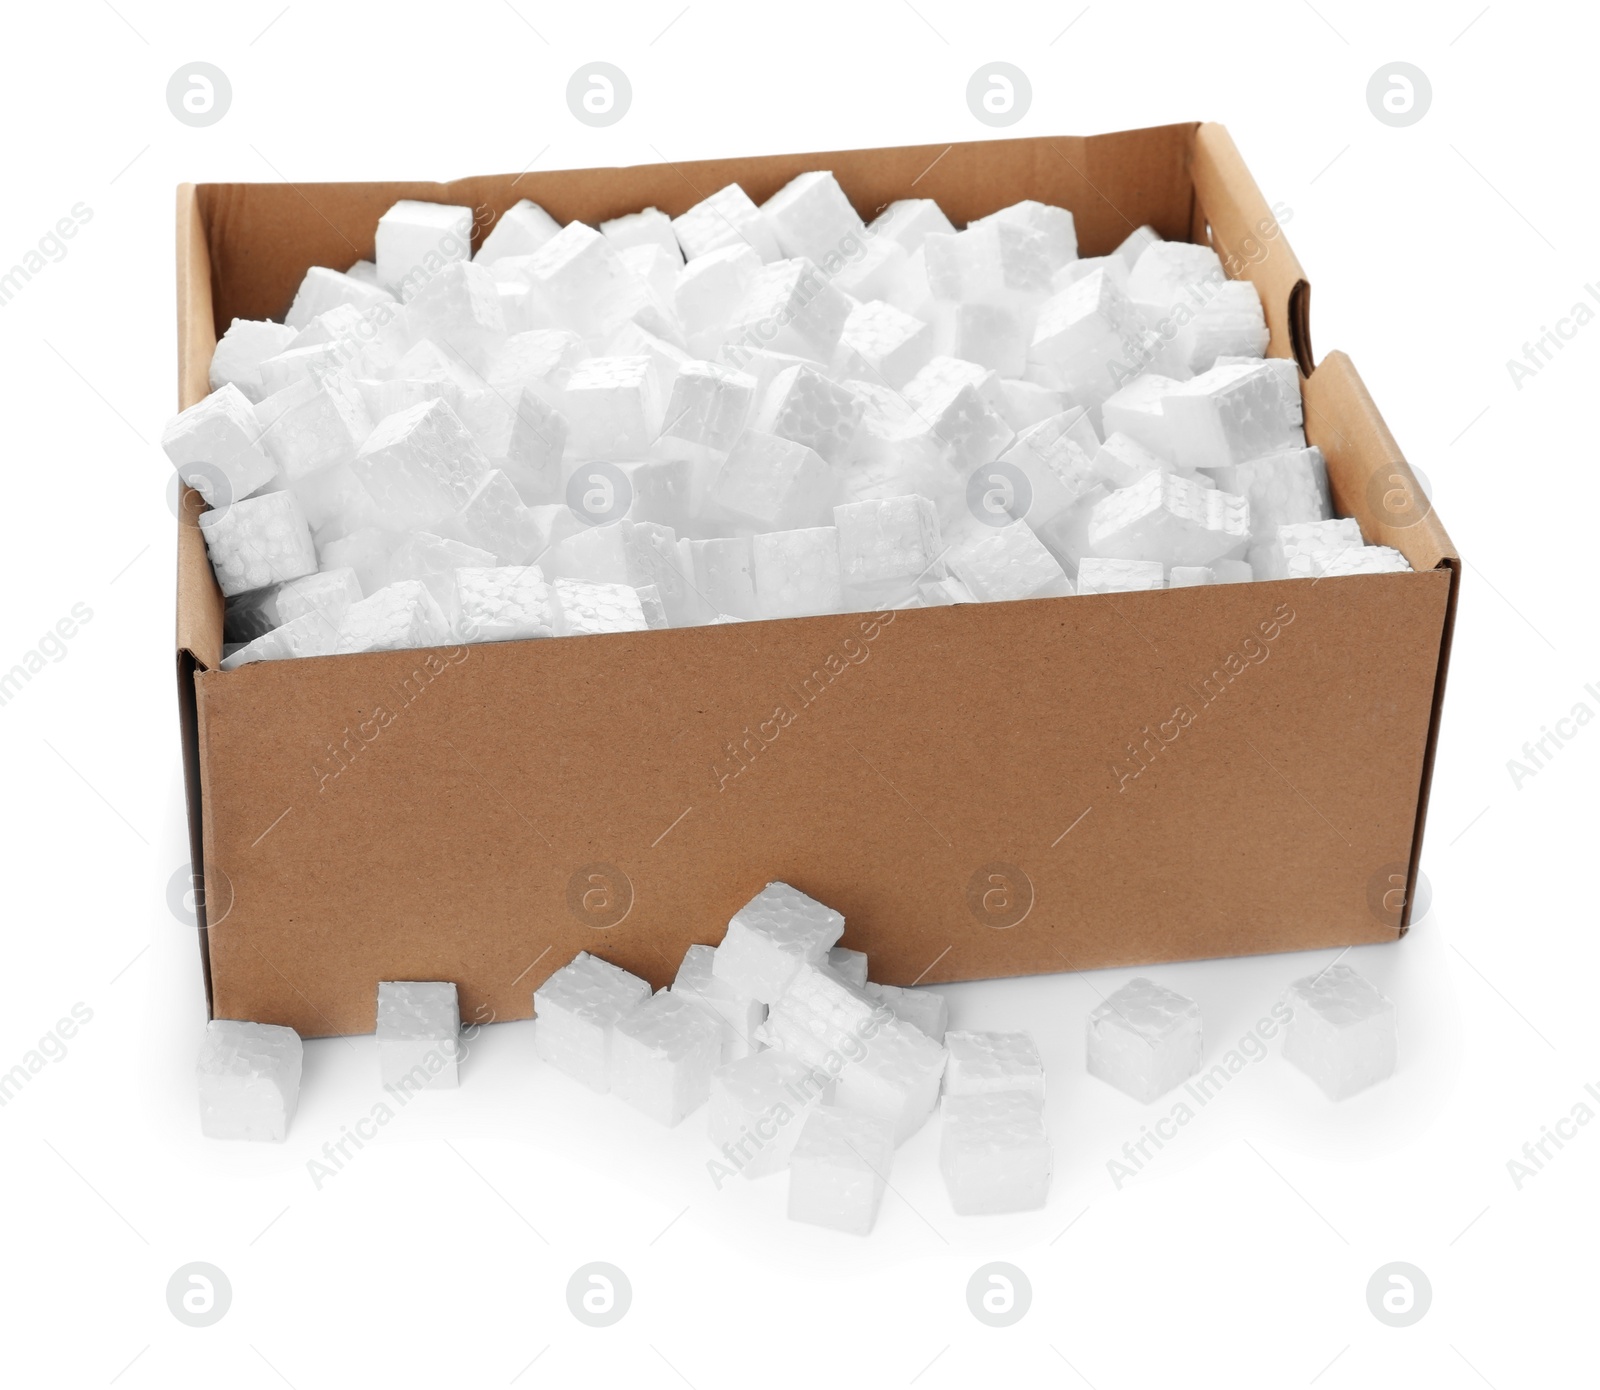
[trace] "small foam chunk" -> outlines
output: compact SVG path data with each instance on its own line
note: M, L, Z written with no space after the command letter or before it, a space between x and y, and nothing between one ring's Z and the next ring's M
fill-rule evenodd
M846 255L861 242L866 227L830 171L808 171L797 176L761 205L761 212L776 235L781 253L787 257L806 257L819 264Z
M1371 983L1347 964L1336 962L1317 974L1293 982L1284 999L1293 1014L1285 1029L1284 1057L1311 1077L1330 1099L1342 1100L1392 1075L1397 1061L1396 1006Z
M315 613L308 613L283 623L224 655L221 665L223 670L230 671L255 662L300 658L332 654L337 648L338 625Z
M381 581L374 588L404 580L417 580L424 583L443 613L448 616L457 610L456 574L462 568L495 568L496 560L492 553L430 532L420 531L412 534L387 554L381 565Z
M473 259L479 265L490 266L506 257L532 254L559 232L561 225L541 207L530 200L523 199L504 212L484 239Z
M766 1016L768 1006L751 996L741 994L714 974L715 947L693 944L686 953L671 987L674 992L709 1010L719 1019L721 1027L721 1061L728 1062L750 1056L758 1047L754 1035Z
M283 1026L228 1020L212 1020L207 1026L197 1064L201 1132L208 1138L283 1141L296 1109L302 1069L302 1041L294 1029Z
M970 225L980 226L991 223L1017 226L1036 234L1043 239L1045 260L1052 272L1077 259L1078 251L1074 219L1070 210L1031 200L1023 200L977 220Z
M501 641L552 637L554 629L550 590L538 565L499 567L462 567L455 572L457 602L456 631L467 641Z
M487 369L508 335L504 312L493 275L483 266L464 261L451 262L418 287L405 309L405 332L414 339L431 342L445 354L445 360L457 368L461 363L480 373Z
M853 392L810 367L799 364L780 373L767 389L753 423L753 429L807 446L833 467L843 466L854 441L864 413L864 405Z
M621 1015L613 1026L608 1063L610 1091L662 1125L675 1126L708 1099L711 1074L721 1061L721 1032L719 1021L698 1005L669 990L662 990Z
M1089 545L1096 555L1110 559L1155 560L1167 565L1204 565L1244 550L1249 540L1249 505L1243 498L1201 485L1178 474L1156 471L1117 491L1095 507L1088 534Z
M507 474L498 469L490 469L483 476L461 510L440 525L441 531L456 540L493 554L501 565L525 565L545 549L547 530L534 510L524 503L521 495Z
M934 333L931 325L883 300L872 300L852 306L841 333L841 346L846 352L843 368L847 374L897 389L904 386L931 358L934 348Z
M1160 561L1124 560L1084 556L1078 565L1077 590L1079 595L1125 593L1160 589L1164 586L1164 567Z
M312 266L306 273L284 318L285 326L299 331L305 329L321 316L340 306L347 306L362 312L387 304L394 304L395 297L389 290L326 267Z
M1320 578L1331 564L1343 556L1358 552L1365 546L1359 524L1354 518L1340 518L1316 522L1283 524L1279 527L1274 539L1251 548L1249 559L1257 579Z
M897 1019L916 1028L935 1042L943 1045L947 1034L949 1012L947 999L944 995L922 988L905 988L869 982L863 987L867 997L889 1008Z
M1266 359L1256 363L1218 366L1177 386L1163 398L1163 413L1168 421L1175 463L1187 469L1216 468L1242 463L1276 451L1304 448L1302 404L1295 364L1287 359Z
M361 445L369 438L374 426L359 388L338 374L324 377L305 376L263 400L256 408L263 446L285 479L293 486L319 472L354 462Z
M1144 977L1136 977L1114 992L1092 1011L1087 1024L1087 1070L1147 1105L1199 1071L1202 1057L1202 1019L1197 1003Z
M199 523L219 587L226 597L309 575L317 569L317 553L304 515L292 492L274 492L244 499L222 509L200 514Z
M956 230L934 199L919 198L895 200L869 224L868 232L875 238L887 237L909 252L916 251L930 233L951 234Z
M775 1049L765 1049L719 1067L711 1076L708 1132L723 1161L749 1181L788 1169L790 1158L812 1107L830 1100L834 1083L824 1072L789 1054Z
M762 257L742 240L690 259L677 278L672 303L683 328L690 351L701 356L711 356L721 348L729 321L749 290L762 265Z
M250 401L239 387L230 383L222 386L169 421L162 434L162 446L182 481L198 491L209 507L223 507L236 500L245 498L270 482L276 469L260 445L260 426Z
M692 262L696 258L731 245L748 245L766 262L776 261L782 256L775 233L764 215L739 185L729 184L672 220L672 227L686 258Z
M1327 561L1321 572L1323 578L1344 575L1395 573L1411 571L1412 566L1396 548L1378 545L1371 545L1340 553ZM1290 577L1298 577L1292 573Z
M681 266L684 262L683 253L669 216L652 205L640 211L602 222L599 229L620 251L644 247L656 247L668 253L676 265Z
M930 435L944 446L951 464L961 472L996 458L1012 442L1013 432L990 402L1000 399L999 374L981 365L949 357L934 357L906 384L904 396L926 426Z
M385 418L375 427L356 453L351 465L377 505L381 524L399 530L427 529L436 525L465 506L489 469L489 463L453 410L441 400L423 402Z
M661 421L661 404L649 357L642 355L593 357L577 365L565 386L566 412L570 428L569 446L581 458L604 458L644 454L649 448Z
M842 612L843 596L840 574L838 532L833 526L766 532L751 538L752 575L758 615L765 618L809 616Z
M375 260L379 283L404 302L443 265L470 257L473 214L470 207L401 199L377 220Z
M954 1031L945 1035L944 1044L950 1056L944 1079L944 1095L958 1097L1009 1091L1023 1091L1044 1097L1044 1069L1037 1046L1027 1032Z
M868 959L866 953L835 945L827 952L826 966L847 983L858 989L864 989L867 983Z
M1171 437L1171 425L1163 409L1163 399L1181 384L1176 379L1148 371L1129 382L1104 402L1101 408L1102 424L1107 436L1118 433L1131 437L1151 453L1170 462L1175 458L1176 450Z
M724 512L763 531L786 530L815 526L826 519L835 488L834 475L820 455L805 444L756 429L747 429L739 435L723 464L709 495Z
M714 975L742 995L770 1004L780 998L803 965L819 965L844 932L843 915L787 884L772 881L734 914L714 959Z
M561 636L570 636L642 631L648 628L636 588L623 583L596 583L567 578L557 578L551 588L555 632Z
M750 619L759 616L753 576L753 549L751 537L737 536L702 540L687 537L678 542L681 572L685 580L683 597L686 623L690 625L709 624L724 616L734 619Z
M846 601L867 607L909 597L920 579L939 579L945 574L937 510L930 500L917 494L845 503L832 509L838 535L842 579Z
M1073 587L1060 563L1025 521L1019 520L1002 527L972 526L950 549L945 561L975 599L986 602L1072 595Z
M296 331L287 325L268 320L250 320L235 318L218 342L209 367L209 383L213 393L230 384L238 388L251 403L259 402L267 393L261 380L260 367L263 361L286 350L296 336Z
M383 1085L403 1093L423 1089L449 1089L458 1086L460 1016L457 989L453 982L380 982L378 986L376 1032Z
M715 450L730 450L746 423L755 403L756 382L749 374L712 362L691 360L681 367L674 381L662 428L663 434Z
M730 319L726 335L726 344L746 349L770 349L792 353L821 363L831 360L850 312L850 302L808 258L775 260L758 271Z
M1210 470L1210 476L1221 490L1245 497L1250 506L1251 536L1257 540L1273 538L1281 525L1322 521L1332 516L1325 460L1320 449L1314 446L1274 453L1238 464Z
M1029 360L1048 370L1053 380L1072 392L1079 405L1101 404L1118 390L1130 364L1139 362L1142 327L1138 312L1110 272L1102 268L1084 276L1050 298L1039 311L1029 352Z
M608 1090L611 1049L616 1022L651 996L648 982L598 957L582 951L567 965L552 974L534 993L535 1049L540 1058L600 1093Z
M893 1136L888 1122L835 1106L822 1105L811 1107L790 1157L790 1184L786 1214L791 1219L860 1235L869 1234L876 1220L893 1157Z
M948 1097L941 1104L940 1168L954 1210L960 1215L986 1215L1035 1210L1045 1205L1053 1172L1053 1154L1045 1127L1042 1097L1027 1091L1007 1090Z
M385 586L349 608L340 623L335 649L339 653L376 652L442 645L450 639L450 626L445 614L427 587L418 580L402 580Z

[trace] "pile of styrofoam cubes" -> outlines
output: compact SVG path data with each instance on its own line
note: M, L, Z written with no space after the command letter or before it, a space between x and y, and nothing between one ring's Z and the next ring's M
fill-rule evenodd
M732 184L675 218L651 208L600 225L562 225L528 200L509 209L471 256L472 209L403 200L377 221L375 262L308 271L283 322L233 320L210 364L211 395L171 421L162 441L179 474L212 508L199 519L227 608L225 666L275 658L847 612L1406 569L1396 550L1365 545L1356 521L1332 519L1324 459L1306 444L1295 364L1262 356L1269 338L1254 285L1227 277L1213 250L1139 230L1111 255L1080 259L1070 211L1025 200L957 230L932 200L895 201L866 226L828 171L804 172L760 206Z
M675 1126L708 1102L713 1176L753 1179L789 1171L789 1217L863 1235L875 1224L897 1147L940 1112L940 1168L955 1212L975 1215L1027 1211L1045 1206L1055 1163L1045 1120L1045 1080L1040 1051L1026 1032L949 1031L946 1000L934 991L872 984L865 954L839 946L844 917L785 883L771 883L734 914L719 946L692 945L671 986L653 994L647 981L584 951L535 990L535 1050L542 1059L597 1092L610 1092L662 1125ZM1337 963L1288 987L1284 1054L1338 1100L1392 1074L1396 1050L1395 1006L1350 967ZM1203 1059L1201 1011L1194 1002L1145 978L1135 978L1104 1000L1087 1020L1087 1070L1145 1104L1198 1073ZM288 1027L217 1021L210 1025L199 1065L204 1133L223 1138L283 1139L294 1108L300 1074L300 1040ZM384 1084L409 1090L456 1086L459 1010L453 983L380 983L377 1032Z

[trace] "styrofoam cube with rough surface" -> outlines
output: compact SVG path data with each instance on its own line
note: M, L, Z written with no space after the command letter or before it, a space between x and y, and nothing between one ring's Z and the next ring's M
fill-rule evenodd
M678 542L681 572L684 577L685 622L689 625L708 624L725 614L742 620L760 616L754 584L752 539L747 536L700 539L685 537Z
M395 295L387 289L327 267L313 266L304 275L284 320L284 326L300 332L319 317L338 307L347 306L361 313L395 301Z
M858 989L864 989L868 981L868 958L866 953L835 945L829 951L825 960L825 965L847 983Z
M769 1048L726 1063L712 1073L707 1134L719 1151L720 1162L751 1181L786 1169L810 1109L831 1100L834 1083L825 1073L790 1054Z
M859 1235L869 1234L876 1221L893 1158L893 1136L888 1122L835 1106L824 1105L811 1107L790 1157L790 1185L786 1212L791 1219Z
M550 590L537 564L522 566L465 567L455 570L456 604L455 630L467 641L498 641L546 638L555 635Z
M741 994L772 1004L782 995L802 965L819 965L844 932L844 916L788 884L772 881L733 914L714 961L714 975Z
M762 531L788 530L818 526L827 519L836 488L835 476L821 456L808 445L757 429L746 429L737 437L710 490L710 497L724 512Z
M827 526L760 533L751 539L752 572L758 615L765 618L812 616L843 611L843 596L839 562L838 532L836 527Z
M336 374L320 378L306 377L267 397L255 407L262 446L284 478L292 484L322 470L353 463L362 445L371 435L375 424L360 390L350 381Z
M662 1125L674 1127L708 1099L712 1071L721 1063L721 1024L702 1007L669 990L661 990L618 1017L612 1031L608 1063L609 1091Z
M724 348L769 349L792 353L823 363L832 359L852 304L808 258L777 260L760 268L728 322Z
M844 374L896 389L903 387L933 356L935 343L933 326L883 300L872 300L852 306L841 333L840 346L845 355L841 363Z
M654 247L668 253L675 263L681 267L684 261L682 249L672 225L672 218L652 205L635 213L626 214L600 223L599 230L622 252L635 248Z
M973 524L952 544L945 558L949 567L977 601L990 602L1072 595L1074 588L1059 562L1024 519L1001 527Z
M782 256L774 230L761 211L738 184L730 184L696 203L686 212L672 219L672 227L688 261L729 246L747 245L756 252L764 263L776 261Z
M375 259L379 284L403 301L408 300L420 285L450 262L466 260L470 256L473 213L470 207L401 199L377 219Z
M1347 964L1337 961L1316 974L1291 983L1284 997L1292 1016L1285 1028L1284 1057L1313 1079L1330 1099L1342 1100L1387 1078L1395 1070L1397 1050L1396 1006L1362 975Z
M575 636L644 631L648 628L636 589L626 584L610 583L595 583L560 577L551 586L552 606L556 635Z
M873 221L867 229L874 239L886 237L901 245L907 252L915 251L930 233L952 234L956 229L934 199L915 198L892 201Z
M460 1015L457 988L453 982L384 982L378 984L376 1030L382 1085L402 1093L426 1089L452 1089L459 1085Z
M879 984L870 981L863 987L867 997L885 1006L902 1022L915 1027L933 1041L942 1045L947 1035L949 1011L947 998L942 994L923 988L908 988Z
M939 522L933 502L918 494L840 504L833 509L834 524L838 532L842 580L846 602L870 605L909 597L919 580L942 577L945 572Z
M1201 485L1179 474L1156 471L1117 491L1096 506L1087 536L1092 551L1103 559L1156 560L1165 565L1204 565L1221 558L1237 558L1249 544L1249 505L1243 498Z
M952 1031L946 1033L943 1043L950 1055L944 1079L944 1095L957 1097L1008 1091L1025 1091L1043 1097L1045 1082L1043 1064L1036 1044L1028 1032Z
M1243 463L1269 453L1306 447L1298 373L1292 359L1264 359L1256 363L1218 366L1177 386L1163 397L1162 408L1169 427L1175 462L1188 469L1216 468Z
M715 450L729 450L745 426L755 405L755 379L746 373L713 362L693 360L680 367L665 412L661 433Z
M592 954L582 951L567 965L555 972L534 991L534 1046L539 1057L596 1091L604 1093L609 1087L609 1064L614 1030L618 1019L652 996L646 981Z
M198 491L208 506L218 507L246 497L271 481L276 470L260 443L260 424L249 399L239 387L230 383L222 386L169 421L162 434L161 445L182 480Z
M456 611L458 601L456 575L462 568L494 568L497 561L493 553L432 532L419 531L411 534L388 553L381 566L381 583L373 586L374 590L383 585L408 580L417 580L425 584L443 614L448 616Z
M426 585L417 580L400 580L385 586L349 608L340 622L335 651L340 654L399 650L442 645L450 641L450 626L448 618Z
M489 470L489 463L455 413L442 401L427 401L379 421L354 456L352 466L377 505L381 524L399 530L430 529L465 507Z
M831 172L817 169L799 174L761 205L760 211L775 234L782 254L787 257L806 257L821 265L831 257L844 257L864 239L865 226Z
M691 352L704 356L714 355L722 346L730 320L752 285L763 263L760 253L743 241L735 242L691 259L677 276L672 302Z
M276 1141L284 1140L296 1109L302 1069L302 1042L292 1027L219 1019L208 1022L196 1066L202 1134L207 1138Z
M502 213L483 241L473 258L480 265L489 266L506 257L532 254L560 231L560 224L536 203L524 198Z
M571 373L565 388L565 411L569 425L569 447L581 458L639 457L648 450L661 424L662 405L648 357L642 355L594 357L580 363Z
M202 513L198 520L216 578L224 597L309 575L318 569L316 549L302 510L292 492L277 492L248 497L221 509Z
M545 546L547 532L533 509L527 506L509 476L500 469L490 469L483 476L459 512L439 523L440 533L492 554L500 565L526 565L537 557Z
M1202 1060L1202 1018L1197 1003L1144 977L1135 977L1106 998L1091 1012L1087 1026L1087 1070L1146 1105L1167 1093L1198 1071Z
M404 331L412 341L427 340L438 346L452 361L465 364L478 372L486 371L509 334L493 274L483 266L459 260L444 267L419 287L404 310Z
M1045 1206L1053 1173L1053 1153L1045 1126L1042 1098L1031 1092L1008 1090L946 1097L941 1104L940 1168L953 1209L960 1215L990 1215L1036 1210Z
M255 662L309 657L333 654L337 650L338 624L317 613L306 613L285 622L224 655L221 664L223 670L230 671Z
M1339 518L1320 521L1279 525L1275 536L1252 545L1248 559L1258 579L1319 578L1336 559L1358 552L1365 545L1359 522L1353 518Z
M1046 301L1037 315L1028 360L1048 370L1052 379L1071 391L1080 405L1098 405L1114 394L1141 361L1140 344L1143 327L1137 310L1107 270L1100 269L1082 277Z
M263 361L286 350L296 336L296 329L270 320L249 320L236 317L218 341L208 371L209 385L214 393L229 384L236 386L251 403L258 403L267 393L260 378L260 366Z
M1079 595L1127 593L1162 589L1165 585L1164 565L1159 561L1125 560L1086 556L1078 564L1077 591Z
M767 1006L751 996L742 994L714 974L715 947L699 944L690 946L679 967L671 987L673 991L709 1010L719 1018L721 1026L721 1061L728 1062L748 1056L759 1048L755 1035L767 1012Z
M810 367L799 365L780 373L770 384L758 406L752 425L753 429L799 443L815 451L827 463L837 469L845 463L861 423L864 406L853 392Z

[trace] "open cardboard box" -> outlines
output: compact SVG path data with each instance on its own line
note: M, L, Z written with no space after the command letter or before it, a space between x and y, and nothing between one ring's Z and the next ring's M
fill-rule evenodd
M1083 138L1052 137L409 183L183 185L177 197L180 406L202 398L217 334L235 317L281 317L306 269L372 257L376 218L400 197L473 205L478 239L520 197L591 224L652 203L675 215L735 179L759 202L803 169L830 168L866 219L899 196L934 197L957 224L1029 197L1072 209L1083 255L1103 254L1145 222L1168 238L1207 241L1262 293L1274 356L1293 356L1302 374L1307 436L1325 452L1337 511L1406 555L1416 572L1028 601L266 663L219 671L224 610L191 505L184 508L178 545L177 664L192 857L205 876L199 935L213 1016L289 1024L305 1036L371 1031L379 979L453 979L469 1020L527 1018L534 986L584 948L663 985L691 942L717 942L731 913L770 879L786 880L845 913L845 944L869 953L875 980L912 984L1386 941L1403 934L1423 833L1460 570L1453 548L1347 356L1336 352L1312 369L1306 276L1224 128L1187 124Z

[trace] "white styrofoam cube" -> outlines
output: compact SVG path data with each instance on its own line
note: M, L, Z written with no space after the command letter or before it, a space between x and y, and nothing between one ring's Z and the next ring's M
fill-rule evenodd
M866 953L835 945L828 951L825 961L826 966L847 983L858 989L864 989L867 983L868 959Z
M1156 471L1115 492L1095 507L1088 538L1092 551L1104 559L1157 560L1166 565L1202 565L1241 553L1249 543L1249 504L1241 497L1201 485L1179 474Z
M845 374L895 389L903 387L934 355L934 333L931 325L883 300L872 300L852 306L841 333L840 346L845 354L841 364Z
M390 557L403 543L399 534L371 526L363 526L349 531L319 537L315 540L320 570L350 568L355 571L364 596L373 593L391 580L387 572ZM493 556L484 556L484 562L492 563Z
M725 981L717 978L713 970L715 948L705 945L691 945L680 965L671 988L675 992L713 1012L721 1022L721 1061L728 1062L747 1057L759 1048L754 1035L767 1014L767 1005L751 996L741 994Z
M826 526L760 533L751 539L752 572L758 616L769 618L797 617L841 612L843 601L837 527Z
M631 315L637 280L627 269L613 243L587 224L574 220L530 255L509 264L532 286L539 302L558 324L593 342L618 329ZM500 273L510 273L506 262L501 264Z
M569 448L580 458L606 458L644 455L660 427L662 411L656 380L647 355L592 357L577 365L566 382L565 409L570 429Z
M973 524L952 544L945 559L949 567L978 601L989 602L1072 595L1073 587L1060 563L1024 519L1000 527Z
M1192 483L1204 488L1216 488L1215 478L1211 473L1189 472L1179 469L1165 458L1149 450L1132 437L1122 432L1108 430L1105 441L1092 457L1092 465L1098 477L1114 490L1127 488L1154 472L1179 473Z
M399 530L425 529L437 525L464 507L489 470L489 463L455 413L443 401L430 401L411 407L378 423L356 452L351 465L377 505L381 524Z
M1012 429L1020 433L1060 413L1071 403L1067 393L1055 387L1017 378L1001 378L1001 400L997 408L999 414Z
M1023 200L974 221L968 226L979 226L989 223L1009 224L1021 227L1042 237L1047 264L1052 272L1078 259L1077 240L1073 215L1068 209L1042 203L1035 200Z
M468 641L500 641L551 637L554 629L550 590L537 564L520 566L466 567L456 569L456 631Z
M250 401L239 387L229 382L170 420L162 432L161 445L182 480L199 492L209 507L220 507L249 496L273 478L276 468L260 446L260 426Z
M658 247L667 252L680 267L683 263L683 253L669 216L652 205L640 211L601 222L599 229L620 251L642 247Z
M626 584L596 583L559 577L551 587L552 606L556 635L569 636L644 631L648 628L636 589Z
M402 580L388 584L350 607L341 620L335 650L339 653L387 651L442 645L450 639L450 622L427 586L417 580Z
M260 365L260 373L263 389L268 395L275 395L300 381L321 382L340 362L339 346L331 342L302 345L298 343L275 356L265 359Z
M868 231L875 238L887 237L903 247L908 252L914 252L930 233L952 234L956 230L935 200L923 198L894 200L870 224Z
M661 990L618 1017L612 1031L608 1064L610 1092L663 1125L674 1127L708 1099L711 1074L721 1061L721 1023L698 1005L669 990Z
M949 1055L944 1081L944 1093L948 1096L966 1096L1005 1091L1026 1091L1043 1097L1045 1081L1042 1061L1036 1044L1027 1032L951 1031L946 1033L943 1041Z
M515 386L531 387L551 406L559 410L564 404L564 389L572 371L589 353L580 336L568 329L544 328L511 334L500 347L485 378L491 388L504 392Z
M820 455L807 445L756 429L746 429L739 435L723 463L710 492L711 499L723 512L764 531L785 530L817 526L826 520L836 487L835 476Z
M1001 398L999 373L983 365L941 355L927 362L904 388L904 396L931 436L943 445L953 466L962 472L995 459L1011 442L1014 434L995 407Z
M1135 977L1113 993L1091 1012L1087 1026L1087 1070L1098 1077L1147 1105L1198 1072L1202 1057L1202 1019L1197 1003L1144 977Z
M1053 1171L1053 1154L1045 1127L1042 1097L1022 1090L947 1096L941 1104L940 1167L953 1208L960 1215L990 1215L1040 1209L1045 1205Z
M923 496L911 495L840 504L833 509L834 523L838 533L842 579L846 601L872 603L908 597L919 579L943 577L944 572L938 515L932 502Z
M1114 394L1137 372L1143 326L1139 314L1108 271L1100 269L1082 277L1049 299L1038 312L1028 359L1044 367L1084 405L1098 405Z
M1332 1100L1344 1099L1392 1075L1396 1065L1397 1041L1395 1004L1353 968L1337 961L1317 974L1291 983L1284 999L1293 1014L1285 1028L1284 1057L1311 1077Z
M774 1049L765 1049L721 1066L711 1074L708 1135L728 1165L746 1179L761 1178L786 1169L810 1109L831 1099L834 1083L822 1071L787 1053Z
M519 566L529 564L544 547L546 536L539 517L523 501L520 493L507 475L499 469L489 469L459 511L439 524L440 533L474 547L492 553L501 566Z
M741 619L751 619L760 616L754 585L752 538L736 537L697 539L686 537L679 541L680 568L685 580L684 602L686 622L690 625L714 622L721 614Z
M1130 381L1104 402L1101 408L1103 427L1107 435L1119 433L1129 436L1152 453L1172 463L1176 458L1176 448L1171 437L1171 425L1163 409L1163 400L1182 383L1167 376L1147 372Z
M1215 572L1208 566L1174 566L1169 569L1167 587L1174 589L1210 585L1217 582Z
M449 263L419 287L404 309L404 332L413 342L428 341L436 345L453 365L465 365L478 373L487 370L508 336L504 312L492 272L467 260Z
M1181 304L1192 309L1227 280L1226 273L1216 252L1209 246L1193 243L1159 240L1146 246L1128 271L1128 295L1146 317L1153 320L1167 316Z
M755 404L755 379L746 373L709 361L691 360L678 369L660 433L714 450L730 450L744 427Z
M785 257L806 257L821 265L830 256L842 256L861 243L865 230L864 224L830 171L818 170L801 173L761 205L761 212L777 237L780 250Z
M726 346L745 350L770 349L821 362L831 361L850 311L850 302L808 258L790 258L767 263L757 273L729 321L725 338Z
M267 393L260 379L260 363L287 349L296 335L296 329L270 320L250 320L234 318L214 350L209 369L209 383L214 393L229 384L236 386L251 403L259 402Z
M1320 577L1332 577L1344 575L1408 572L1413 568L1398 550L1389 546L1370 545L1336 554L1322 567ZM1302 577L1291 567L1290 577Z
M920 245L930 289L938 300L1010 306L1036 305L1051 293L1051 243L1044 234L1016 221L980 219L956 234L930 233Z
M292 484L318 471L352 463L374 426L360 391L351 381L337 375L303 378L264 399L254 409L261 428L260 441L281 475Z
M1163 397L1162 410L1167 419L1176 463L1187 469L1214 468L1237 464L1277 451L1305 448L1302 406L1296 365L1289 359L1265 359L1257 363L1218 366L1179 385Z
M867 997L887 1007L901 1022L914 1026L935 1042L943 1046L947 1033L949 1011L946 996L924 988L907 988L878 984L870 981L863 987Z
M383 1086L401 1091L455 1088L459 1083L459 1047L460 1017L457 988L453 982L380 982L378 986L376 1033Z
M609 1088L609 1063L616 1021L652 996L648 982L592 954L582 951L567 965L555 972L534 991L535 1049L540 1058L600 1093Z
M1163 240L1159 233L1150 225L1142 225L1126 236L1113 253L1129 274L1136 265L1144 251L1150 246Z
M409 300L419 287L451 262L465 260L471 255L472 211L471 207L401 199L379 218L376 231L375 261L379 284L403 301Z
M1086 556L1078 564L1077 589L1079 595L1107 594L1156 590L1165 587L1164 567L1161 561L1125 560Z
M536 203L524 198L503 213L486 236L473 258L479 265L490 266L506 257L532 254L560 231L560 224Z
M292 1027L217 1019L208 1023L196 1065L202 1133L208 1138L283 1141L296 1108L302 1068L302 1042Z
M803 965L819 965L843 933L844 919L841 914L787 884L772 881L734 914L714 959L713 973L737 992L771 1005L782 995Z
M304 329L320 316L339 306L348 306L362 312L395 302L395 297L389 290L326 267L314 266L308 269L284 318L284 326L298 331Z
M332 654L337 646L338 624L316 613L304 613L247 642L224 655L221 665L223 670L230 671L255 662L299 658Z
M1062 412L1024 430L999 456L999 462L1019 470L1028 483L1025 492L1006 473L980 465L976 473L987 478L998 491L983 497L985 510L1024 522L1036 532L1044 533L1058 518L1085 498L1101 479L1078 440L1089 431L1086 423L1080 428L1065 422L1071 412ZM1074 413L1084 415L1080 407Z
M302 510L291 492L274 492L246 498L223 509L201 513L199 524L219 587L225 597L312 574L318 567L316 550Z
M1331 518L1331 504L1325 461L1319 447L1281 451L1238 464L1209 470L1209 475L1220 489L1244 497L1249 504L1252 539L1259 541L1274 538L1280 525L1322 521Z
M760 210L738 184L729 184L672 220L672 227L688 261L732 245L749 245L765 263L779 260L782 255L774 231Z
M1258 359L1265 353L1270 337L1259 292L1249 279L1227 280L1214 287L1188 320L1177 328L1170 351L1190 373L1204 373L1225 358L1237 356Z
M765 390L751 427L810 447L832 467L841 467L847 459L865 409L855 394L846 386L833 382L816 369L799 364L780 373Z
M1326 572L1329 565L1341 556L1359 551L1365 545L1359 524L1354 518L1339 518L1314 522L1288 523L1279 526L1275 537L1250 547L1249 561L1257 578L1271 580L1288 578L1319 577Z
M810 1108L790 1157L790 1184L786 1214L792 1219L860 1235L869 1234L876 1220L893 1157L893 1136L888 1122L835 1106L821 1105Z
M307 575L280 585L275 594L275 606L279 620L286 623L307 615L315 615L335 627L349 608L364 596L357 576L352 568L343 567Z
M1025 315L1003 306L984 303L941 304L936 321L936 346L939 353L980 364L1007 377L1018 377L1026 369L1031 325Z
M690 260L678 275L671 303L682 326L690 351L702 356L713 354L721 348L728 324L753 283L763 263L760 254L744 241L739 240Z
M458 600L456 574L462 568L494 568L497 561L492 553L431 532L414 532L383 555L378 582L373 588L408 580L420 581L426 586L444 615L456 612ZM324 567L329 559L325 552Z

